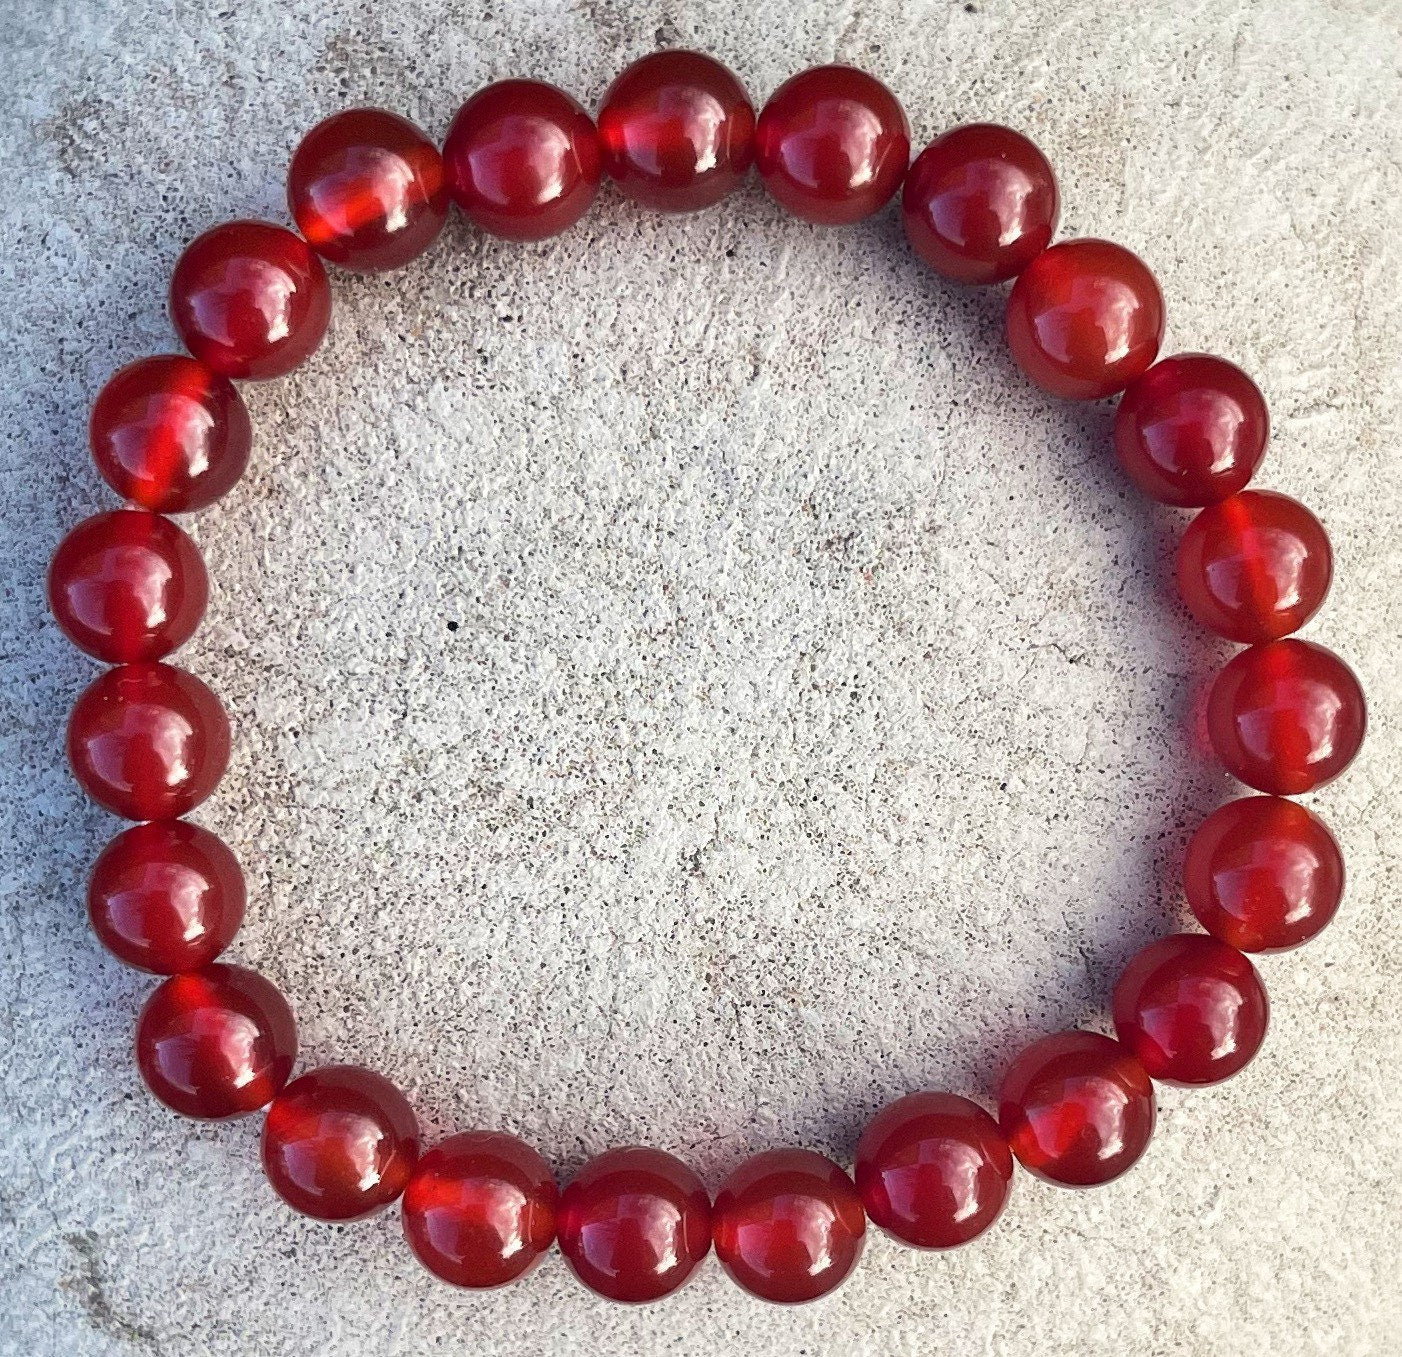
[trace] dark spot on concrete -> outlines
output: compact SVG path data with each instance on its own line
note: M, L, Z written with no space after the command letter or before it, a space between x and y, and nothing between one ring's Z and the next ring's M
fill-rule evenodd
M407 66L393 51L358 29L352 28L330 35L317 63L311 88L322 97L330 112L331 93L362 100L399 88L413 88L413 76Z
M636 40L643 35L638 32L635 19L630 7L619 0L584 0L580 7L582 15L591 23L606 49L627 50L642 45ZM654 32L655 45L667 45L659 36L665 29L665 23Z
M68 101L51 117L39 123L36 130L40 139L51 147L60 169L68 176L76 178L97 161L107 140L102 131L110 120L110 111L106 105L91 95Z
M94 1230L65 1234L64 1239L76 1256L76 1269L60 1285L75 1296L88 1322L98 1331L122 1342L153 1352L159 1351L159 1340L152 1329L125 1319L117 1313L107 1293L104 1280L99 1236Z

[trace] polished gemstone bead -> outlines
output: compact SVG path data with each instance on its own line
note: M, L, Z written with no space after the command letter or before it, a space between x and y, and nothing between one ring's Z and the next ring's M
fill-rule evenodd
M162 355L141 359L117 371L101 390L93 406L89 428L91 450L99 472L119 495L146 509L161 513L179 513L202 509L224 495L242 476L251 453L252 431L247 409L232 383L203 364L184 356Z
M999 1101L999 1122L1017 1159L1033 1174L1057 1185L1080 1187L1102 1184L1122 1175L1141 1157L1153 1132L1157 1104L1150 1076L1124 1045L1097 1033L1071 1029L1036 1041L1017 1057L1003 1079Z
M511 1134L468 1131L448 1138L421 1157L403 1196L402 1212L405 1237L418 1259L439 1278L457 1286L474 1289L494 1288L515 1281L533 1268L555 1239L557 1187L548 1165L534 1149Z
M182 340L195 358L226 377L262 380L285 375L306 360L319 346L330 322L331 290L320 258L300 237L281 227L258 221L235 221L216 226L193 241L179 258L171 280L170 301L173 320Z
M855 223L881 210L900 186L909 165L910 132L905 113L893 93L875 77L847 65L828 65L804 70L780 86L762 110L756 127L755 160L760 175L772 196L797 217L825 226Z
M902 193L902 214L907 238L920 257L941 275L959 283L981 285L999 282L1016 276L1050 244L1059 217L1060 201L1055 176L1047 159L1029 139L1012 129L992 124L969 124L948 131L922 150L906 176Z
M805 1149L778 1149L758 1154L740 1164L728 1177L715 1198L714 1235L718 1260L736 1283L759 1298L778 1303L795 1304L814 1300L836 1289L854 1270L864 1246L866 1223L861 1199L848 1174L826 1157Z
M416 1116L402 1093L385 1078L367 1069L348 1065L332 1065L312 1070L291 1082L276 1096L268 1110L261 1139L261 1156L267 1178L279 1195L298 1212L325 1221L350 1221L369 1216L396 1200L405 1189L418 1158L420 1139Z
M1019 276L1007 301L1006 334L1014 357L1028 378L1051 394L1068 399L1099 399L1120 391L1146 371L1157 355L1165 324L1164 300L1152 274L1138 257L1122 247L1104 240L1078 239L1055 244L1036 257Z
M246 895L244 879L235 855L217 836L198 826L175 819L136 825L119 834L99 856L89 881L87 900L90 923L103 945L123 962L143 970L165 975L199 970L215 960L234 937L245 915Z
M515 241L534 241L553 236L574 224L592 204L601 178L601 154L597 130L586 112L571 96L554 86L534 80L509 79L486 86L465 103L453 121L444 146L445 169L452 198L475 225L491 234Z
M867 1127L857 1147L854 1179L869 1219L905 1244L924 1249L946 1249L969 1242L989 1227L1001 1212L1008 1197L1013 1170L1012 1154L996 1122L982 1107L960 1096L941 1092L915 1092L884 1108Z
M67 752L77 782L92 799L113 813L134 820L172 819L185 814L209 796L223 775L229 757L230 735L227 719L216 697L205 684L188 672L160 663L138 663L105 671L84 690L77 700L68 725Z
M1306 507L1290 497L1268 491L1246 490L1202 510L1185 531L1177 554L1176 575L1180 595L1196 619L1207 628L1231 640L1247 644L1277 639L1299 629L1321 606L1332 579L1332 549L1322 524Z
M1217 1083L1240 1071L1260 1049L1268 1024L1269 1006L1265 988L1251 962L1237 949L1203 934L1178 934L1152 942L1140 950L1125 967L1113 993L1113 1015L1118 1038L1155 1080L1189 1086Z
M1259 388L1240 368L1218 357L1187 352L1157 362L1127 388L1116 412L1113 443L1122 468L1143 493L1158 501L1179 507L1203 507L1244 490L1264 457L1270 430L1269 412Z
M1225 666L1213 684L1207 703L1207 728L1215 752L1232 775L1255 789L1277 795L1298 795L1325 784L1342 772L1357 754L1366 731L1366 705L1358 678L1336 654L1318 645L1293 637L1244 649Z
M154 1096L177 1112L194 1118L221 1119L244 1115L267 1105L288 1080L297 1053L297 1034L292 1012L278 989L263 976L239 966L216 963L200 971L172 976L156 988L137 1019L136 1056L141 1074Z
M433 244L447 219L448 197L441 155L437 147L412 121L376 107L341 111L322 121L303 138L291 161L288 178L288 200L291 213L306 242L324 258L349 269L370 272L397 268L416 258Z
M746 91L732 72L711 57L691 51L661 51L642 58L627 68L605 93L597 118L604 168L626 196L648 208L676 212L699 210L717 203L743 181L753 161L755 116Z
M711 1247L711 1208L704 1185L689 1167L669 1154L647 1147L625 1147L604 1152L587 1163L560 1194L557 1216L559 1247L570 1267L585 1286L610 1299L625 1302L648 1302L666 1296L686 1282Z
M1210 814L1189 842L1183 869L1184 890L1195 917L1209 933L1244 952L1274 952L1292 949L1313 937L1333 919L1343 895L1345 875L1343 857L1333 836L1323 822L1303 806L1279 797L1255 796L1232 801Z
M120 510L92 516L73 529L60 544L48 572L47 585L50 608L63 633L79 648L101 660L115 664L160 659L186 642L195 632L204 614L208 595L207 573L195 543L171 520L143 510Z

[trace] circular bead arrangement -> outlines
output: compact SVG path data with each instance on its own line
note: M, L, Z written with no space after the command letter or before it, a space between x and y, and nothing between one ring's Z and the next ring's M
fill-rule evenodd
M1103 239L1052 240L1060 209L1057 182L1043 153L1013 129L977 123L946 132L910 162L910 128L897 98L869 73L836 64L804 71L781 86L757 116L737 77L707 55L669 50L636 61L607 90L596 123L568 93L536 80L501 80L472 95L454 119L442 150L398 114L359 108L325 119L297 147L288 174L288 203L300 235L268 222L232 221L201 234L181 255L170 285L170 313L190 356L145 357L112 376L91 411L92 456L127 506L83 521L60 544L47 579L54 618L77 647L111 666L76 699L66 742L75 778L97 803L138 824L118 835L95 864L87 904L96 935L124 963L163 976L136 1023L136 1063L153 1095L182 1115L224 1119L266 1109L261 1153L269 1183L295 1209L322 1220L356 1220L401 1198L405 1239L427 1269L457 1287L492 1288L521 1278L554 1242L584 1285L619 1302L653 1301L679 1288L712 1250L739 1286L772 1302L804 1302L828 1293L853 1271L869 1221L915 1249L950 1249L978 1237L1005 1207L1017 1162L1044 1180L1077 1188L1110 1181L1137 1162L1155 1128L1155 1082L1210 1085L1242 1069L1263 1043L1269 1000L1248 954L1299 947L1334 917L1344 888L1343 858L1326 825L1288 797L1318 788L1350 764L1365 734L1364 695L1346 663L1320 645L1290 637L1323 603L1333 563L1325 529L1302 504L1274 492L1247 489L1267 446L1269 415L1257 385L1225 359L1189 353L1157 361L1166 310L1156 279L1136 254ZM509 240L539 240L567 229L589 209L605 173L635 203L668 213L706 209L741 184L753 166L777 201L808 222L842 226L872 216L900 191L904 229L918 258L956 284L1014 282L1006 306L1006 338L1022 371L1053 395L1087 401L1120 394L1113 449L1129 479L1155 501L1200 511L1183 532L1175 575L1184 604L1208 630L1244 646L1212 684L1205 719L1224 767L1259 793L1213 811L1188 844L1182 886L1204 934L1176 934L1142 948L1113 989L1114 1037L1079 1029L1042 1037L1016 1057L1000 1084L997 1117L953 1093L915 1091L879 1112L859 1141L853 1173L807 1149L772 1149L739 1165L712 1199L689 1166L654 1147L615 1148L589 1161L561 1191L539 1153L511 1134L473 1129L423 1151L414 1110L389 1080L349 1065L316 1068L291 1081L298 1036L287 1000L260 974L218 960L245 916L245 887L235 855L213 834L182 819L216 788L229 758L230 727L218 699L196 676L162 662L197 630L208 598L204 565L191 539L165 515L205 509L238 481L251 453L250 421L232 379L268 380L293 370L319 347L332 313L324 260L360 272L398 268L434 243L453 203L481 230Z

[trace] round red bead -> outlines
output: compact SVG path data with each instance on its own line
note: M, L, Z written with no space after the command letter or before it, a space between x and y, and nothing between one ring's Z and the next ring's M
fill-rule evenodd
M174 819L189 812L212 792L225 771L231 746L228 721L216 697L205 684L188 672L160 663L138 663L103 672L78 698L68 724L67 753L77 781L93 800L114 813L132 820Z
M320 345L329 324L331 305L330 285L319 257L300 237L281 227L258 221L235 221L212 228L192 242L177 261L170 285L171 314L181 338L194 357L224 376L261 380L285 375L306 360Z
M1188 845L1183 871L1184 890L1195 917L1209 933L1234 947L1246 952L1274 952L1295 948L1316 935L1334 917L1343 895L1345 874L1343 858L1334 837L1319 818L1295 802L1271 796L1241 798L1219 808L1203 822Z
M557 1188L549 1167L534 1149L512 1135L489 1132L467 1132L450 1137L421 1158L405 1190L402 1208L405 1237L418 1259L439 1278L457 1286L475 1289L495 1288L514 1281L533 1268L555 1239Z
M1269 414L1262 392L1241 369L1221 358L1188 352L1159 361L1127 388L1116 412L1113 440L1120 465L1138 488L1153 499L1179 507L1200 507L1215 503L1244 489L1264 458L1270 427Z
M649 208L676 212L698 210L717 203L743 181L753 161L755 116L746 91L732 72L711 57L691 51L663 51L646 56L629 66L606 91L597 119L604 168L627 197Z
M474 224L491 234L515 241L534 241L552 236L575 224L595 198L601 175L601 151L595 126L583 108L567 93L551 85L533 80L511 79L492 84L474 94L463 106L451 125L443 151L450 195Z
M1060 198L1053 170L1043 153L1023 134L994 124L972 124L952 129L926 147L908 170L902 193L902 213L907 238L920 257L940 274L959 283L981 285L999 282L1018 275L1050 244L1059 216Z
M644 1147L626 1147L605 1152L587 1163L560 1194L557 1216L559 1249L581 1283L611 1300L634 1303L652 1301L672 1293L685 1283L711 1246L711 1208L704 1185L690 1168L670 1154Z
M333 1065L310 1071L286 1086L269 1106L262 1133L261 1152L266 1177L280 1196L295 1210L323 1221L350 1221L370 1216L398 1198L405 1188L419 1156L419 1126L410 1104L392 1083L372 1071L350 1065Z
M1142 1156L1155 1125L1156 1103L1151 1078L1131 1052L1120 1043L1096 1033L1074 1030L1049 1036L1032 1044L1016 1058L1003 1080L999 1100L999 1122L1016 1157L1029 1171L1049 1182L1072 1187L1099 1185L1122 1175Z
M97 859L89 883L87 897L89 917L95 933L106 948L126 964L165 976L199 969L211 963L229 944L243 921L247 892L237 858L221 840L207 830L183 821L162 821L134 826L119 834Z
M1007 303L1007 337L1015 360L1030 379L1053 395L1070 399L1096 399L1118 393L1147 370L1159 351L1165 321L1164 303L1157 283L1146 265L1133 253L1108 241L1080 238L1055 245L1042 252L1019 276Z
M119 370L102 389L93 406L89 429L92 454L100 473L118 494L148 510L161 513L187 512L207 507L230 489L242 475L251 453L252 431L247 410L231 381L189 357L164 355L141 359Z
M1247 490L1202 510L1185 531L1178 550L1176 573L1180 595L1199 623L1228 639L1247 644L1277 639L1299 629L1321 607L1332 578L1332 549L1321 522L1300 502L1275 492Z
M868 1126L857 1147L854 1179L869 1219L906 1244L925 1249L946 1249L969 1242L988 1228L1002 1211L1008 1197L1013 1170L1012 1154L996 1122L985 1110L967 1099L943 1092L918 1092L900 1099L883 1109Z
M1321 646L1292 637L1252 647L1236 655L1216 678L1208 698L1206 727L1218 757L1232 775L1255 789L1278 795L1297 795L1321 786L1341 773L1358 753L1366 730L1366 706L1359 680L1338 656Z
M299 144L288 170L288 205L302 235L320 256L349 269L368 272L398 268L422 254L437 238L447 217L448 197L441 155L436 145L411 121L383 109L361 108L336 113L315 126Z
M761 1299L794 1305L817 1299L838 1287L856 1266L864 1245L866 1222L861 1199L849 1176L836 1164L816 1152L800 1149L778 1149L753 1156L735 1168L718 1192L714 1208L714 1236L718 1260L736 1283Z
M762 110L756 126L755 163L768 191L788 210L806 221L828 226L858 222L881 209L900 186L909 165L910 127L898 100L884 84L864 71L845 65L827 65L800 72L779 87Z
M287 1082L297 1053L297 1034L292 1012L277 987L257 973L235 965L216 963L200 971L169 977L154 991L137 1019L136 1056L140 1072L153 1095L176 1112L195 1118L220 1119L244 1115L265 1106Z
M1252 964L1241 952L1214 938L1198 934L1177 934L1146 945L1127 964L1114 990L1113 1011L1117 1036L1153 1078L1174 1084L1195 1086L1219 1082L1238 1072L1255 1056L1264 1038L1270 1012L1266 991Z
M116 664L159 659L185 643L193 635L203 617L208 597L208 583L203 561L192 539L170 520L143 510L118 510L89 518L68 533L56 552L47 579L49 603L54 616L66 636L81 649L103 661Z

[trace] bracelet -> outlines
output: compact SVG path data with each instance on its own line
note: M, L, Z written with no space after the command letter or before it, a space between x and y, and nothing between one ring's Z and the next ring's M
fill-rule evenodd
M614 1301L647 1302L676 1291L712 1249L740 1287L771 1302L804 1302L833 1291L857 1264L868 1221L916 1249L945 1250L978 1237L1004 1209L1016 1162L1045 1181L1079 1188L1115 1179L1141 1157L1155 1128L1155 1083L1210 1085L1242 1069L1263 1043L1268 996L1247 954L1299 947L1332 919L1344 890L1343 858L1327 826L1291 797L1323 785L1351 763L1365 735L1365 703L1357 677L1334 652L1291 635L1319 610L1332 578L1332 548L1316 516L1288 496L1247 487L1265 454L1270 417L1258 386L1231 362L1198 353L1159 359L1165 303L1148 266L1124 247L1096 238L1053 242L1060 197L1051 165L1024 135L983 123L947 131L910 162L910 128L895 95L869 73L837 64L808 69L781 85L757 116L736 76L707 55L669 50L635 61L608 89L595 122L569 94L538 80L502 80L475 93L456 115L441 152L412 122L378 109L332 115L303 138L290 163L287 199L299 233L263 221L229 221L196 238L177 261L169 309L187 354L146 357L118 371L96 397L89 430L97 468L126 504L78 524L59 545L47 577L51 609L66 636L107 668L75 700L66 746L76 781L97 804L134 822L99 855L88 889L88 913L99 940L124 963L163 977L136 1020L136 1063L153 1096L185 1117L230 1118L265 1109L261 1156L270 1184L297 1211L332 1222L363 1218L400 1199L407 1243L434 1275L463 1288L498 1287L527 1273L554 1241L582 1283ZM1205 705L1206 736L1225 769L1256 792L1214 810L1191 837L1183 866L1183 892L1203 931L1153 941L1129 961L1113 990L1114 1037L1080 1029L1047 1036L1020 1052L1000 1082L997 1116L950 1092L916 1091L881 1110L859 1139L852 1173L814 1151L776 1148L741 1162L712 1198L690 1167L654 1147L613 1148L589 1161L562 1190L536 1150L508 1133L468 1130L424 1151L414 1111L393 1084L370 1070L337 1064L291 1077L299 1044L291 1008L275 986L255 971L220 960L243 920L247 894L238 862L221 839L185 818L215 789L229 761L231 727L218 699L196 676L163 661L196 631L208 603L206 570L192 539L168 516L207 508L239 480L252 450L250 418L232 381L286 375L318 349L332 314L325 260L358 272L394 269L430 248L454 202L478 229L512 241L538 241L568 228L589 209L605 172L628 199L665 213L704 210L741 185L753 165L775 199L804 221L837 227L872 217L900 191L904 231L921 261L958 285L1012 283L1005 334L1019 368L1048 393L1078 401L1120 395L1112 441L1124 473L1150 498L1196 512L1180 538L1175 577L1184 604L1209 631L1245 646L1216 675Z

